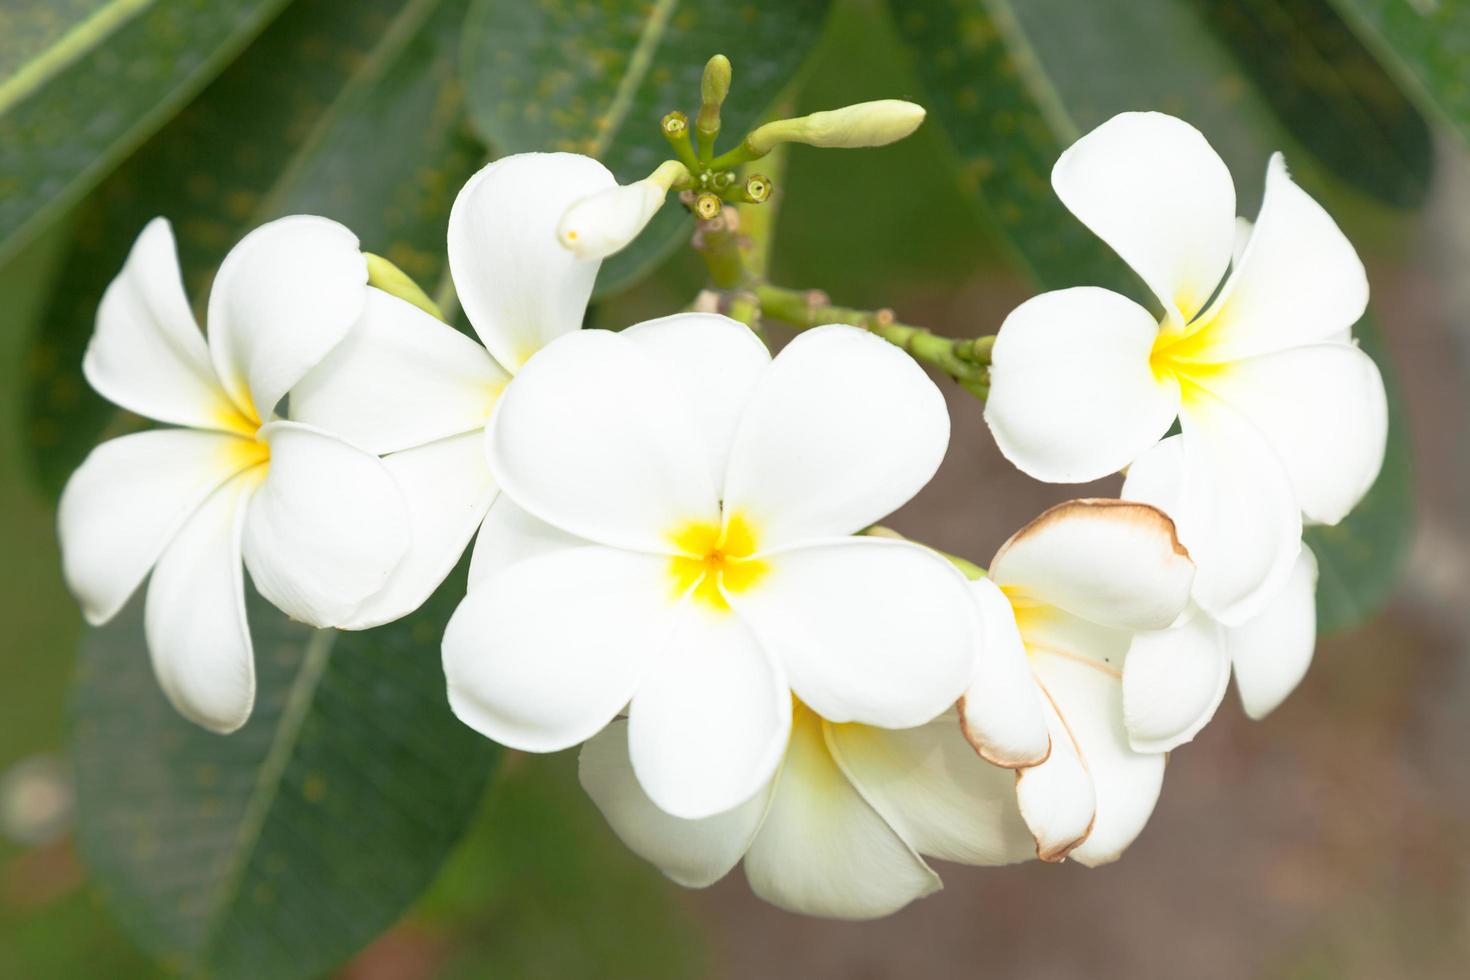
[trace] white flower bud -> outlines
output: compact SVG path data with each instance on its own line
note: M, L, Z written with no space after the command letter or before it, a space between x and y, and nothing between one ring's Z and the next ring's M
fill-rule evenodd
M745 143L758 155L766 154L778 142L795 142L824 147L853 148L882 146L906 137L916 130L925 118L926 112L920 105L900 100L879 100L811 114L797 119L779 120L760 127L750 134Z
M557 233L560 243L581 258L603 259L621 250L633 241L662 206L670 187L679 180L688 180L688 173L682 164L669 160L647 178L627 185L619 185L577 200L563 215Z

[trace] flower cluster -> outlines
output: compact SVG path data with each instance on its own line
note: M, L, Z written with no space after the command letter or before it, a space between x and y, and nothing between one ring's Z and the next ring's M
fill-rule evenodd
M1087 285L1033 297L1007 317L993 344L986 418L1005 457L1039 480L1079 483L1127 470L1120 499L1076 499L1046 511L1000 546L986 572L875 528L930 481L947 451L951 427L943 395L906 351L856 326L828 323L801 333L774 357L749 326L716 313L680 313L615 332L580 329L601 258L632 239L688 171L678 164L623 188L598 161L569 153L521 154L490 163L461 189L449 219L447 252L455 290L477 341L376 283L351 231L321 217L287 217L252 232L225 259L208 298L208 341L189 312L167 223L150 223L103 299L84 366L89 383L118 405L168 425L98 447L67 485L58 516L67 580L91 622L107 621L148 576L145 626L159 684L182 715L221 733L246 723L255 691L243 578L290 617L322 628L365 629L408 615L440 586L474 539L467 591L442 636L448 703L464 723L506 746L542 753L581 745L580 780L622 841L682 885L706 886L742 863L753 891L784 909L852 919L887 914L941 886L926 858L982 865L1071 857L1090 866L1116 860L1143 829L1161 790L1167 752L1194 737L1216 711L1232 673L1251 716L1269 713L1304 676L1315 641L1315 559L1301 542L1303 522L1338 522L1372 485L1385 453L1386 403L1379 371L1350 338L1368 298L1363 266L1335 224L1273 157L1260 216L1244 226L1224 164L1194 128L1164 115L1117 116L1067 150L1052 173L1056 192L1153 290L1163 314ZM871 145L911 132L923 113L898 103L795 121L747 144Z

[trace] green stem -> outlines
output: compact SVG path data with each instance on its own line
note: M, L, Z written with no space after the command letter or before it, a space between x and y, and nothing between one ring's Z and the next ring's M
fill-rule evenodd
M727 207L721 215L707 221L700 222L694 246L705 260L711 283L716 289L729 290L744 285L746 280L745 258L741 249L741 237L737 229L739 216L735 209Z
M829 305L823 293L756 284L754 290L764 315L785 321L800 329L831 323L843 323L861 327L903 349L917 360L941 369L982 401L988 396L988 374L989 354L993 337L953 339L936 335L926 328L897 322L889 310L867 311Z

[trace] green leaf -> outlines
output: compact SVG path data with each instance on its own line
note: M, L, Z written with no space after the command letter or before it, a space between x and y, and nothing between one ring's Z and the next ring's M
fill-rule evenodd
M111 0L107 2L23 0L0 15L0 64L8 70L0 79L0 265L50 221L60 216L191 98L251 41L289 0Z
M1335 13L1327 0L1239 0L1229 3L1195 0L1211 27L1228 44L1241 65L1254 78L1256 88L1298 140L1334 172L1362 190L1398 207L1421 204L1432 172L1433 148L1427 124L1396 84Z
M1082 133L1120 111L1153 108L1179 115L1201 127L1232 169L1241 197L1259 199L1266 158L1281 141L1273 116L1251 93L1229 53L1180 0L1096 0L1084 5L1055 0L908 0L894 9L899 30L910 43L916 70L929 92L928 105L950 135L964 181L982 214L990 219L1044 289L1099 283L1157 306L1120 260L1063 208L1051 190L1049 174L1058 154ZM1324 566L1318 600L1322 633L1356 623L1381 607L1400 568L1411 525L1411 475L1400 407L1391 397L1390 453L1374 491L1339 528L1314 530L1307 536ZM1366 323L1365 344L1388 376L1388 364Z
M1330 0L1341 16L1427 114L1447 124L1464 140L1470 143L1470 57L1470 7L1458 0Z
M44 334L39 337L31 355L30 436L39 482L53 495L115 415L114 409L85 385L78 370L102 291L120 267L136 234L151 217L162 213L174 222L190 296L202 309L211 271L234 243L258 222L294 211L317 212L341 221L360 235L364 249L385 255L431 290L442 271L446 220L453 196L484 154L462 126L461 98L454 68L455 41L468 0L364 0L345 6L332 0L297 0L243 57L100 189L88 204Z
M1383 371L1390 398L1390 422L1386 456L1381 474L1367 495L1340 525L1308 527L1304 539L1318 557L1319 575L1317 598L1319 634L1325 634L1354 628L1375 614L1390 598L1410 553L1414 518L1413 477L1410 440L1380 329L1371 318L1364 318L1354 329L1363 349L1373 357Z
M211 734L182 719L163 698L152 672L142 630L142 603L135 600L113 623L90 634L82 648L71 712L81 848L103 897L131 937L176 970L218 978L315 977L347 958L397 919L429 884L472 819L498 756L498 748L456 720L447 706L437 643L445 623L465 587L462 568L418 613L397 623L361 634L318 631L291 622L252 592L249 603L258 676L256 710L246 726L230 737Z
M622 183L644 177L672 154L658 123L669 110L682 109L694 118L704 64L713 54L724 53L733 63L734 83L722 113L725 142L732 145L759 121L797 71L821 31L828 0L788 0L779 4L750 5L714 0L619 0L596 4L570 0L523 3L477 0L466 23L462 59L470 116L480 135L501 154L541 150L576 151L602 159ZM675 205L665 207L634 244L605 263L598 278L600 296L629 286L667 256L692 229L687 212Z

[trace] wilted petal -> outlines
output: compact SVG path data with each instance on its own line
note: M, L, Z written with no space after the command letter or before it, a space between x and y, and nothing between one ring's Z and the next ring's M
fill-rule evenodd
M1125 297L1098 287L1080 287L1041 294L1017 307L1003 322L992 351L991 387L984 415L1000 450L1016 466L1033 477L1050 482L1085 482L1116 473L1165 435L1179 410L1179 385L1173 378L1155 376L1149 358L1159 326L1151 313Z
M981 631L974 675L960 703L960 720L964 736L982 757L997 766L1012 768L1031 767L1044 761L1051 749L1047 721L1031 674L1027 655L1010 602L990 578L968 583L981 617Z
M700 888L713 884L731 870L745 854L764 817L774 782L768 782L758 793L738 807L704 819L687 820L669 815L650 800L633 772L628 749L627 721L618 719L584 744L579 755L580 782L620 839L632 851L659 868L668 878L685 887Z
M1019 810L1033 837L1035 856L1046 862L1060 862L1086 839L1093 827L1097 804L1092 782L1075 737L1059 714L1054 703L1048 698L1045 703L1045 711L1051 735L1051 751L1046 760L1036 766L1017 771L1015 788Z

